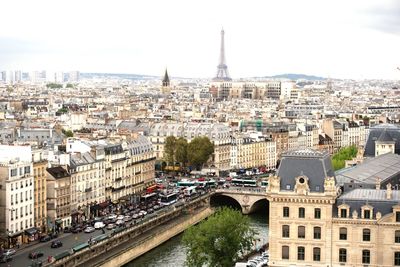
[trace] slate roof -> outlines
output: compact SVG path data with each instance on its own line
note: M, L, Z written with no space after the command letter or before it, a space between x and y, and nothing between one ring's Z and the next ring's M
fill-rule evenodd
M306 175L309 179L310 192L324 192L324 183L326 176L335 177L329 153L326 151L322 152L309 149L304 149L302 150L295 150L282 154L282 159L278 171L278 175L281 179L280 188L282 190L289 190L293 191L295 184L295 178L301 175ZM290 189L287 188L290 184Z
M336 172L336 178L339 185L343 185L345 183L350 183L352 180L356 183L362 183L375 184L379 177L381 182L383 182L388 179L400 173L400 156L396 154L387 153L376 157L367 159L362 163L353 167L347 168Z
M345 204L350 205L350 218L352 215L352 213L355 209L358 213L358 216L361 217L361 207L365 205L369 205L373 207L373 218L376 218L376 213L380 211L383 216L392 212L392 207L400 203L400 192L396 190L392 191L392 199L386 199L387 190L365 189L355 189L351 191L342 195L338 198L335 206L333 212L334 217L337 217L338 206Z
M375 141L381 136L382 132L386 130L389 135L390 133L390 135L395 142L395 153L400 155L400 127L396 125L390 124L380 124L370 128L370 130L368 138L365 147L364 156L370 157L374 157L375 155Z
M64 178L70 176L70 175L67 170L66 170L62 167L61 166L57 166L57 167L48 168L46 169L48 173L50 173L55 179L59 179Z
M377 140L377 142L385 143L390 142L394 142L393 138L391 136L386 129L386 127L383 132L382 132Z

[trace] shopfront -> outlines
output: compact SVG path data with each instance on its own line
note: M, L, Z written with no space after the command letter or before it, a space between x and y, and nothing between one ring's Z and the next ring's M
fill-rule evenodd
M24 238L24 243L29 243L39 239L39 232L37 228L33 227L34 228L27 229L24 231L24 235L23 240Z

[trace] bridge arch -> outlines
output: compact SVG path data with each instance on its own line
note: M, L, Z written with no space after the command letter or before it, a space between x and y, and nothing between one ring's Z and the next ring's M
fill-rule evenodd
M242 210L242 208L240 202L235 198L231 196L220 194L215 194L211 196L210 200L210 204L212 207L216 207L227 206L235 209Z
M265 198L255 201L250 207L249 210L249 214L251 213L258 212L267 213L268 218L269 216L269 201Z

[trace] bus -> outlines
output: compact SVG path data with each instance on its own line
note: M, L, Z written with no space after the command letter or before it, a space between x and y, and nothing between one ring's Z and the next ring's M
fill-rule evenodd
M146 203L150 202L154 200L157 200L158 198L158 197L157 193L149 193L151 194L147 194L140 197L140 200L145 202Z
M150 194L151 193L152 193L158 189L158 186L157 185L153 185L151 186L146 189L146 193Z
M184 195L188 197L192 196L196 194L196 190L197 186L190 186L192 187L188 187L184 189Z
M171 205L177 202L178 196L178 194L176 193L171 193L167 195L161 195L160 204L160 205L167 206Z
M177 181L177 186L180 187L188 187L195 186L195 182L189 181L179 181L178 183Z
M218 183L214 180L208 180L210 181L206 181L206 186L210 188L215 188L217 184Z
M253 187L257 187L257 183L256 180L244 179L232 179L232 185L237 186Z
M261 181L261 187L267 187L268 185L268 180L265 180Z

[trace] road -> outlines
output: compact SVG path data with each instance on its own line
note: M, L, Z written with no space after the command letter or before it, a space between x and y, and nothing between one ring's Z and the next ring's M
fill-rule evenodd
M38 259L42 261L47 261L48 256L54 256L66 250L70 250L70 249L78 244L88 241L91 236L94 238L95 237L102 234L102 230L97 230L92 233L85 233L83 232L74 234L72 233L63 234L58 238L53 240L62 240L63 246L59 248L52 248L50 247L52 240L47 242L43 243L38 243L29 247L20 250L13 256L13 260L7 263L0 263L0 266L21 267L28 267L34 260L28 258L29 253L36 251L40 251L44 253L44 256ZM105 229L106 233L109 231Z

